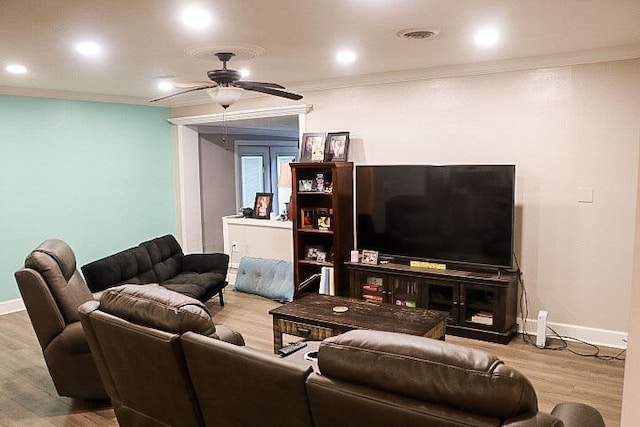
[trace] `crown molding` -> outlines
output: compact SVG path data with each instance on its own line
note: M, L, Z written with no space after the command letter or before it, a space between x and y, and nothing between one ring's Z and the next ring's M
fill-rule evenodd
M0 95L6 95L45 98L80 101L124 104L142 105L154 107L167 108L171 108L166 106L154 105L149 105L148 99L138 97L79 92L20 87L0 86Z
M306 114L312 110L313 106L309 104L295 104L297 105L236 111L221 113L179 117L168 119L169 123L176 125L188 125L209 124L223 121L228 122L238 120L266 118Z
M441 78L458 77L547 68L627 60L640 58L640 43L622 46L593 50L532 57L527 57L502 60L451 65L421 69L364 75L351 77L304 82L287 85L291 90L297 92L305 92L398 83Z

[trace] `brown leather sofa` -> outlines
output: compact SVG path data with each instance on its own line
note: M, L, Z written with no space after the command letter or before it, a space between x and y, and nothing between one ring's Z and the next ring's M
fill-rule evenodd
M484 352L436 340L402 334L357 330L324 340L319 346L318 373L302 360L303 350L285 358L225 342L218 326L214 336L203 306L197 300L162 297L152 288L134 286L106 291L99 303L87 302L78 309L98 366L113 402L121 426L204 426L325 427L425 426L448 427L458 426L561 427L605 427L600 414L591 407L579 403L559 404L550 414L539 412L533 386L524 376L495 357Z
M60 239L50 239L43 242L26 257L23 267L14 274L18 287L43 353L45 361L58 395L82 399L105 400L109 398L103 386L80 323L77 309L79 305L87 301L93 300L93 296L76 267L76 258L70 247Z
M241 346L245 344L241 335L221 325L214 325L207 309L203 303L195 299L166 289L156 284L146 285L125 285L104 290L99 302L89 301L79 307L80 318L99 371L114 408L120 426L203 426L201 413L184 359L180 334L186 331L190 331Z
M315 427L366 426L435 426L586 427L604 427L603 419L593 407L577 403L558 404L549 415L538 410L536 394L530 382L519 372L507 366L496 357L482 351L431 339L395 333L358 330L324 340L320 347L318 364L321 374L314 373L307 379L307 389Z

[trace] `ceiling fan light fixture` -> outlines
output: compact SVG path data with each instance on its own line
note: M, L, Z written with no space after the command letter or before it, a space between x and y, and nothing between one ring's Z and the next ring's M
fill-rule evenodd
M236 102L240 99L242 95L243 89L235 87L229 86L219 86L219 87L207 89L206 91L208 95L212 98L215 103L221 106L225 109Z

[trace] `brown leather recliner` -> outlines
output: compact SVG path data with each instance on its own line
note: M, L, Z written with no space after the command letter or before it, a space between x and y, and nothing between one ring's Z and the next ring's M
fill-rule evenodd
M185 362L179 334L189 331L209 336L239 345L245 345L242 336L221 325L215 326L208 311L202 302L164 288L156 284L148 285L125 285L108 289L102 294L100 302L91 301L79 306L80 318L103 381L111 399L120 426L201 426L203 422L200 410Z
M15 273L15 278L32 324L43 352L44 358L58 395L82 399L105 400L109 398L103 386L80 323L77 310L79 305L87 301L93 300L93 296L76 267L76 261L74 253L66 243L58 239L50 239L43 242L26 257L24 267Z
M363 330L357 330L324 340L320 347L318 363L321 374L314 373L307 379L307 388L315 427L429 426L444 427L474 426L545 427L604 427L604 423L599 413L592 407L577 403L558 404L549 415L538 411L536 394L531 383L519 372L507 366L496 357L482 351L431 339L395 333Z
M254 426L269 427L312 427L312 422L305 386L305 381L312 371L310 363L293 363L291 358L282 359L272 353L266 353L247 347L239 347L190 332L182 335L183 350L189 371L200 405L206 427ZM301 358L302 351L295 356Z

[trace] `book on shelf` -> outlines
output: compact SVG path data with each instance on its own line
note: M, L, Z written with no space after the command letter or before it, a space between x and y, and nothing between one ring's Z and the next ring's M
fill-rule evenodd
M382 296L367 294L363 294L362 297L362 299L372 302L380 303L383 302L383 298Z
M418 305L416 305L416 301L410 300L406 300L398 299L395 301L396 305L410 307L410 308L414 308Z
M379 287L383 286L383 278L381 277L368 277L366 281L368 285Z
M334 270L332 267L322 267L320 275L320 282L319 293L327 295L335 295Z
M367 291L374 292L378 292L380 291L380 287L378 286L374 286L369 284L365 284L363 285L362 286L362 290Z
M471 322L487 325L493 325L493 317L492 313L488 312L481 311L476 313L471 316Z

